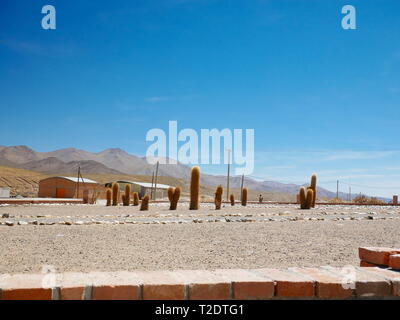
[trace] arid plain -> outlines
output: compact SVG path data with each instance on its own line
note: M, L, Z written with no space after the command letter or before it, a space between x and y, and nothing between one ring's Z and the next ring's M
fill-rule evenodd
M217 211L212 203L201 203L200 210L188 210L188 202L181 202L176 211L168 210L169 203L150 203L150 211L142 212L135 206L106 207L102 204L94 205L28 205L20 206L4 205L0 207L0 273L23 273L40 272L44 266L52 266L58 271L98 271L180 269L249 268L270 267L315 266L325 265L340 266L348 264L355 265L359 263L357 252L359 246L375 246L396 247L400 240L400 208L393 206L318 205L312 210L300 210L298 205L256 204L251 203L245 207L224 203L222 209Z

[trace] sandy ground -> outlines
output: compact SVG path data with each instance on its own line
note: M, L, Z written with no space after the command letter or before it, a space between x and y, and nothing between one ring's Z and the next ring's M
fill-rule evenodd
M217 212L207 205L197 212L189 211L184 204L174 213L164 205L153 206L149 212L141 212L135 207L108 208L100 206L58 205L30 206L6 206L0 207L0 222L14 222L13 226L0 225L0 273L39 272L45 265L52 265L58 271L112 271L129 270L241 268L312 266L326 265L341 266L358 263L358 246L400 246L400 209L395 207L352 207L336 206L322 207L312 210L298 210L296 206L255 205L245 208L238 206L225 208ZM66 220L72 221L90 221L90 225L63 225ZM18 225L17 221L44 221L43 225ZM9 218L1 218L6 213Z

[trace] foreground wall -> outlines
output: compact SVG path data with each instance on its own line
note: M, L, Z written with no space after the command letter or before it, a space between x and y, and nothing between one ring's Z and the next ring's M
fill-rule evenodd
M334 299L373 298L400 299L400 273L395 271L373 267L364 268L348 266L343 268L325 267L314 268L260 269L245 270L241 269L223 269L211 271L199 270L116 272L104 273L98 272L90 273L36 274L0 275L1 299L7 300L28 299L99 300L106 299L151 300L167 299L194 300L213 299L211 300L225 299Z

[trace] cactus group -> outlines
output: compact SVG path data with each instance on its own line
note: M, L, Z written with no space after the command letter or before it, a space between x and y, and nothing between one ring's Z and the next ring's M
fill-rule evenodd
M124 206L128 206L130 205L131 189L131 185L129 184L128 183L125 187L125 193L122 197L123 203Z
M137 192L134 192L133 195L133 206L138 206L139 204L139 197Z
M301 187L299 195L300 197L300 208L303 209L310 209L312 206L313 201L314 197L314 192L310 187L306 189L305 187Z
M317 175L313 174L311 178L311 182L310 186L306 188L302 187L299 194L300 206L301 209L307 209L314 208L316 203L317 191Z
M196 166L192 168L191 172L190 193L190 202L189 209L192 210L198 210L199 208L199 203L200 183L200 168Z
M247 204L247 198L248 192L247 188L243 188L242 192L241 201L242 206L246 206Z
M170 210L175 210L177 209L177 205L180 197L181 192L181 188L179 187L175 187L177 188L170 187L168 190L168 196L170 203Z
M107 188L106 192L106 196L107 202L106 206L111 206L112 202L112 190L111 188Z
M231 194L230 196L230 200L231 206L234 206L235 205L235 201L234 194Z
M222 200L223 188L221 185L217 187L215 194L215 201L214 199L216 210L220 210L221 208Z
M150 196L146 195L142 198L141 202L140 211L147 211L149 208L149 197Z
M118 204L119 188L119 184L117 183L113 183L112 188L112 201L113 199L112 204L113 206L117 206Z

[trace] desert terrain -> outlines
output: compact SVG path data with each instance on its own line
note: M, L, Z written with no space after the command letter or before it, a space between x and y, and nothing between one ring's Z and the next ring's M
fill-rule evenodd
M106 207L102 204L94 205L30 205L20 206L4 205L0 207L0 273L23 273L40 272L44 266L51 265L58 271L98 271L182 269L246 268L333 265L331 266L355 265L359 263L357 249L361 246L377 246L396 247L400 240L400 208L390 206L318 206L310 210L299 210L298 205L250 204L246 206L224 204L222 209L217 211L212 203L202 203L199 211L188 210L188 203L180 202L176 211L168 210L169 203L150 203L150 210L144 212L133 206Z

